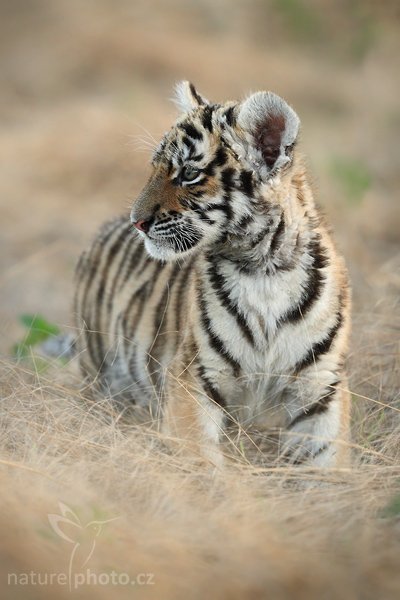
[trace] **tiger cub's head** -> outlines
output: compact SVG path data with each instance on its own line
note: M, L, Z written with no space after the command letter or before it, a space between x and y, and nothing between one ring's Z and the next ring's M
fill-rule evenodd
M290 169L299 126L298 116L284 100L270 92L257 92L240 103L212 104L199 94L191 83L184 81L177 86L177 103L184 113L164 136L154 154L152 161L153 170L149 180L132 207L131 220L145 240L145 246L150 255L160 260L170 260L192 252L205 245L210 246L221 243L230 236L248 235L253 221L261 217L263 190L281 179Z

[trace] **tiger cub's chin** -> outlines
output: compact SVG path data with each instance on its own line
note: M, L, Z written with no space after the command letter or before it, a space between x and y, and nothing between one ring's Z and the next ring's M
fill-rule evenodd
M190 255L198 249L196 248L191 249L184 251L178 251L174 248L164 242L159 241L146 237L144 241L144 245L147 252L150 256L152 258L159 261L172 262Z

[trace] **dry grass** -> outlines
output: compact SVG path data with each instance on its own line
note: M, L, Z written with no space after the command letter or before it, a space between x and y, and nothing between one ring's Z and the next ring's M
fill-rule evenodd
M8 573L68 573L72 545L51 531L47 514L60 513L59 501L76 511L82 523L118 517L115 521L105 524L87 568L96 573L128 573L131 580L144 573L154 573L154 584L135 586L136 597L167 598L350 598L395 598L399 591L398 558L400 550L399 507L394 503L400 492L400 402L386 405L386 396L376 394L371 398L355 393L357 408L354 419L354 467L348 471L317 473L297 468L264 468L256 465L249 450L246 461L231 462L223 471L213 472L191 465L165 449L159 434L149 425L139 423L114 411L107 400L89 401L83 397L74 373L47 371L41 375L27 371L25 367L2 363L2 507L0 523L2 530L2 580L7 581ZM132 587L124 585L105 586L87 584L73 591L80 597L132 597ZM72 570L81 572L80 564L89 552L92 537L89 531L79 537L81 546ZM31 597L54 598L54 586L30 587ZM18 597L21 586L4 587L3 597ZM390 363L380 378L386 381L396 364ZM57 597L69 597L67 586L57 587ZM312 480L324 483L312 489L301 485ZM373 360L375 350L371 349L368 360Z
M397 79L399 70L398 13L395 3L326 3L294 1L278 3L259 0L185 3L180 0L141 2L101 0L94 2L34 0L1 4L0 68L6 80L2 110L0 198L2 233L0 238L1 326L1 443L0 578L2 599L70 597L68 585L7 585L8 573L67 573L73 545L52 531L47 514L60 514L60 501L72 509L83 523L117 518L105 524L86 568L95 573L155 574L150 585L83 585L72 592L78 598L102 597L272 599L392 599L400 597L400 503L399 286L398 137L400 122ZM51 320L69 326L72 271L80 251L103 220L124 210L146 179L148 154L142 143L144 126L156 137L169 126L174 110L166 102L174 82L183 76L194 80L202 92L215 98L237 97L251 89L270 88L285 96L299 111L304 125L303 142L318 180L318 194L333 223L351 270L355 303L352 347L348 367L353 398L353 467L350 471L321 473L272 467L259 460L243 438L244 457L215 474L201 469L166 451L155 428L115 411L107 400L90 401L84 396L75 367L54 366L39 375L29 361L17 364L8 357L10 345L22 335L16 318L23 312L43 313ZM91 550L94 532L81 529L74 568L78 570ZM324 485L312 488L300 484L311 479L324 480ZM77 526L65 524L65 533L72 535Z

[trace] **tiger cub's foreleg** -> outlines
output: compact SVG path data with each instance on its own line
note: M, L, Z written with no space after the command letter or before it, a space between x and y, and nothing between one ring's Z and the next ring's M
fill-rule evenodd
M350 456L349 440L350 400L346 382L342 378L340 386L331 386L317 401L304 405L297 412L281 435L281 445L280 456L289 463L315 467L342 468L349 466Z
M220 440L224 415L222 408L211 398L198 378L188 370L181 376L174 376L169 382L166 403L164 409L162 429L168 444L173 447L178 449L178 452L197 462L207 462L218 467L222 466L224 459L220 445Z

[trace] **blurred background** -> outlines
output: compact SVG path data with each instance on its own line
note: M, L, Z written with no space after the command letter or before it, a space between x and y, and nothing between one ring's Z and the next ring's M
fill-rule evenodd
M151 147L176 116L170 100L175 82L183 78L192 80L202 94L215 101L239 98L254 90L273 90L295 107L302 121L302 139L316 193L336 231L336 237L350 267L355 295L353 353L362 363L362 383L379 395L394 367L384 365L390 352L383 349L394 343L393 317L398 306L400 217L398 191L400 187L400 85L400 5L397 1L349 0L147 0L1 0L0 7L1 136L0 211L1 234L0 241L0 347L4 354L21 333L17 315L37 312L62 325L71 325L72 276L76 260L103 220L124 212L147 179ZM367 363L378 355L380 364L374 380ZM353 369L353 384L357 385L357 373Z

